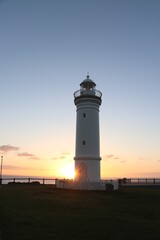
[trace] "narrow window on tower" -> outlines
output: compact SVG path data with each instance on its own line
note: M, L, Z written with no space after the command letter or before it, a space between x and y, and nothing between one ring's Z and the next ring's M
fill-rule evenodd
M83 117L86 118L86 113L83 113Z
M82 143L84 146L86 144L85 140L83 140Z

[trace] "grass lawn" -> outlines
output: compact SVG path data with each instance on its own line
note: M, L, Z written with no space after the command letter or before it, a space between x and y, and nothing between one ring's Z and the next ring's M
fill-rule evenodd
M130 188L122 189L111 193L103 192L62 190L56 189L52 186L42 185L37 186L31 185L4 185L0 187L0 240L57 240L61 239L66 240L76 239L80 240L85 239L92 240L96 239L117 240L121 239L126 240L139 239L160 240L160 189Z

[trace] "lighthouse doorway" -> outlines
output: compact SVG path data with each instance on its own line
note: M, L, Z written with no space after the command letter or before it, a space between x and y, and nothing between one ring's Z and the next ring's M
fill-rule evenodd
M87 165L85 163L81 163L79 166L79 180L83 181L87 181Z

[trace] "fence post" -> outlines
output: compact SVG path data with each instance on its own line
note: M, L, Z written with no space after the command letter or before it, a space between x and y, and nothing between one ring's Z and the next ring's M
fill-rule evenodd
M30 183L30 178L28 178L28 183Z
M43 177L43 184L45 184L45 179Z

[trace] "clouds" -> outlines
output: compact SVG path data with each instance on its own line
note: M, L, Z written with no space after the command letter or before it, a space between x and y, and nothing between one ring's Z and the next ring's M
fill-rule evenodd
M17 156L28 157L34 157L35 155L25 152L23 153L18 153Z
M121 163L126 163L126 160L122 160Z
M22 166L8 165L4 165L3 168L3 169L10 170L27 170L25 171L29 170L42 171L48 171L48 168L37 168Z
M5 154L12 151L19 151L20 149L21 148L17 147L7 144L9 145L2 145L0 146L0 150L2 154ZM31 153L25 152L21 153L17 153L17 155L15 156L22 157L29 157L31 159L36 160L40 159L38 157Z
M62 160L66 158L66 156L62 155L58 157L53 157L52 160Z
M65 152L63 151L60 155L52 158L52 160L64 160L68 159L67 160L71 161L74 159L72 158L69 160L68 157L70 154L69 152Z
M30 159L37 160L41 159L40 158L35 156L31 157L30 158Z
M19 169L19 167L11 165L5 165L4 164L3 169L12 170Z
M3 169L10 170L32 170L32 168L30 167L26 167L11 165L5 165L4 164Z
M106 155L102 158L105 160L112 160L110 159L115 160L121 159L120 158L112 154L108 155Z
M9 145L4 145L0 146L0 151L2 151L2 153L6 153L10 151L15 151L19 150L19 147L17 147Z
M115 156L113 155L107 155L103 157L107 158L113 158Z
M127 161L128 160L122 159L119 157L112 154L108 154L110 155L105 155L102 159L105 161L110 161L108 160L114 161L115 160L119 160L120 163L126 163Z
M35 160L36 160L40 159L33 154L26 152L22 153L18 153L17 156L22 157L30 157L28 158Z
M139 157L138 160L141 160L144 161L142 160L146 161L150 161L152 159L149 158Z
M129 159L125 157L122 157L116 156L112 154L107 154L109 155L104 155L102 158L102 160L107 161L119 160L120 163L125 163L129 162L130 159L132 161L132 159L133 158ZM148 157L143 157L141 156L134 159L135 160L139 160L137 161L146 163L148 162L155 161L160 162L160 160L156 160L155 158L155 160Z

